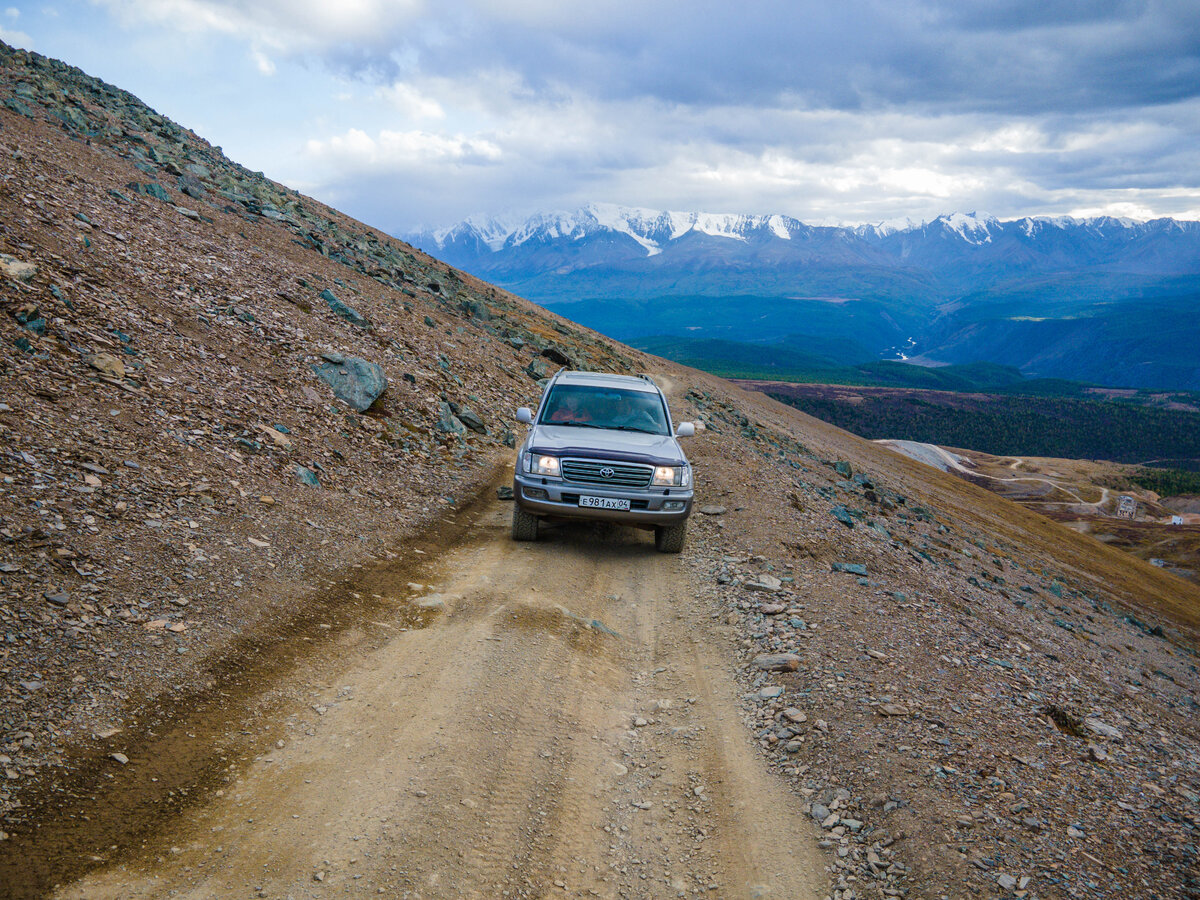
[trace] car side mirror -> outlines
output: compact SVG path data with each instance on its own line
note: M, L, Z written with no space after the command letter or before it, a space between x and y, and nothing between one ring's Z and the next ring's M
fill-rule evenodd
M517 408L516 415L517 421L524 424L530 424L533 419L533 414L530 408L526 407Z
M695 433L695 425L691 422L682 422L677 427L676 432L676 436L681 437L692 437Z

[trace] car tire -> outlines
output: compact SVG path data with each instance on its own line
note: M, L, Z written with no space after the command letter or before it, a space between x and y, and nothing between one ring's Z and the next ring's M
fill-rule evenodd
M536 541L538 537L538 517L525 511L518 505L514 503L512 519L512 538L516 541Z
M686 521L675 525L667 526L656 526L655 531L655 546L657 551L664 553L679 553L683 548L685 541L687 525Z

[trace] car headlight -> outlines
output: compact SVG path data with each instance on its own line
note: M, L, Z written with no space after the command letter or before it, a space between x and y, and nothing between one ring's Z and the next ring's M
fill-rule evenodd
M656 466L651 484L661 486L688 486L690 482L690 471L688 466Z
M556 478L560 476L560 466L558 457L528 453L524 456L526 461L525 468L528 473L543 476Z

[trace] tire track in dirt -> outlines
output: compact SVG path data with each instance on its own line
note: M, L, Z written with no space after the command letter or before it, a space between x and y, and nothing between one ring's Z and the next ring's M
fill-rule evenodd
M306 702L279 711L280 745L231 774L224 789L181 815L142 851L59 891L63 898L262 896L303 898L358 893L414 898L670 897L711 892L714 897L823 897L827 882L810 823L786 785L768 774L741 719L730 648L692 592L681 558L657 554L642 531L588 524L546 530L546 538L532 546L508 540L508 505L493 503L476 524L476 539L444 556L435 579L445 606L426 628L400 633L397 624L411 619L412 593L405 584L375 583L374 589L395 602L395 622L379 618L374 625L397 631L393 639L366 653L342 659L329 647L322 679L314 674Z

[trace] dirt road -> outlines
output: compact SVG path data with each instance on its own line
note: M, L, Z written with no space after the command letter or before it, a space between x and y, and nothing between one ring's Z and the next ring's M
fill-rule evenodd
M351 633L323 650L300 700L282 704L263 728L279 733L271 751L230 770L228 783L168 823L143 849L57 892L63 898L382 896L420 898L720 896L799 898L825 896L828 882L798 797L764 768L742 721L727 639L691 591L682 559L655 553L647 534L620 528L586 525L551 530L535 545L508 540L509 504L487 506L468 541L437 562L432 586L382 582L372 586L395 613L361 623L391 637L356 657L343 654L362 643Z

